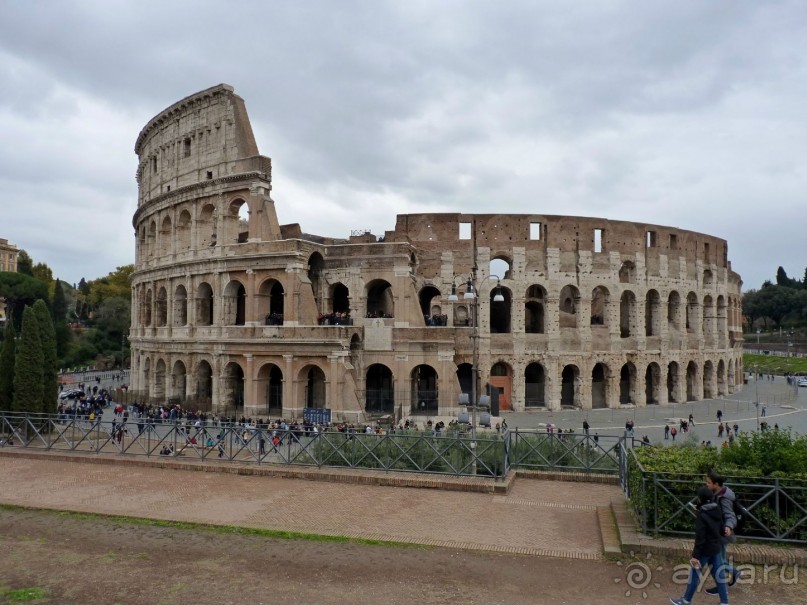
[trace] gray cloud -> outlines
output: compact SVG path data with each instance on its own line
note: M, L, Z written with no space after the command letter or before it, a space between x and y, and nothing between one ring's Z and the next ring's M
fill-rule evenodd
M4 202L0 233L71 281L96 277L133 260L131 217L136 203L134 139L148 119L180 98L220 82L231 83L246 100L261 152L274 158L274 196L281 222L300 222L305 231L343 237L356 228L392 229L398 212L444 211L576 214L671 225L726 237L734 267L755 288L782 263L790 275L802 276L807 254L801 219L806 181L804 108L807 7L800 2L737 3L726 0L666 4L634 2L482 2L304 1L291 3L186 1L62 1L29 3L0 1L4 17L0 22L0 194Z

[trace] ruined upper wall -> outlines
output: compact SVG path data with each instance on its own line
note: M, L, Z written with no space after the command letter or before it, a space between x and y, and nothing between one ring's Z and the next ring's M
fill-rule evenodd
M231 86L221 84L187 97L165 109L149 121L137 138L135 150L139 157L137 176L140 205L160 195L189 185L239 174L256 173L270 181L271 163L268 157L260 156L243 99L235 94Z
M560 253L581 252L607 255L614 252L626 255L641 253L649 257L661 255L685 258L688 263L699 261L705 264L729 269L726 240L705 234L659 225L597 218L531 214L485 214L435 213L398 215L395 230L385 234L386 241L408 241L421 250L439 252L447 250L463 251L475 241L477 247L489 247L492 257L506 253L514 247L524 248L527 252L544 252L548 249L557 249Z

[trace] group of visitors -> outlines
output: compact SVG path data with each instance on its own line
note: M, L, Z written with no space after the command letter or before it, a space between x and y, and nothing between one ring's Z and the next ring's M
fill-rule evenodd
M352 320L349 312L335 312L331 313L318 315L318 325L352 325Z

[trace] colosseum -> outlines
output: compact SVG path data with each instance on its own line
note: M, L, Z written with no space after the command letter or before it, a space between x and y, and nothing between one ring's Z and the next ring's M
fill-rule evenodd
M306 408L330 409L334 420L361 421L374 416L455 415L476 394L503 410L553 409L661 405L731 394L742 381L741 278L730 267L726 240L700 233L644 223L539 214L414 214L397 216L394 229L379 236L361 231L343 239L309 234L297 224L280 225L271 193L272 161L259 153L243 99L224 83L190 96L161 111L142 129L136 141L138 206L133 218L136 237L136 270L133 277L132 388L138 396L160 403L173 398L217 413L264 417L301 417Z

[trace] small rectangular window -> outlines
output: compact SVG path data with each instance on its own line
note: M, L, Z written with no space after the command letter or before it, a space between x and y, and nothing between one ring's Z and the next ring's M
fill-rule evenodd
M603 233L604 233L603 229L594 229L594 252L599 253L603 251Z
M704 242L704 261L708 262L710 258L710 245L708 242Z
M669 239L669 248L672 250L676 250L678 249L677 242L677 235L675 234L670 234Z
M189 157L191 154L191 139L187 137L184 141L184 157Z
M213 172L211 171L207 171L207 178L208 180L212 180L213 178Z
M459 222L459 240L470 240L472 236L471 230L473 225L469 222Z
M530 225L529 239L532 240L537 241L541 239L541 222L531 222Z
M157 172L157 158L158 157L154 156L152 158L152 172L155 173Z
M656 231L647 231L646 238L646 248L655 248L657 244L656 243Z

